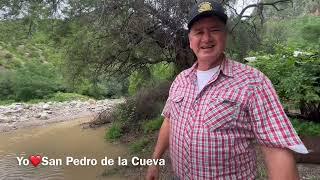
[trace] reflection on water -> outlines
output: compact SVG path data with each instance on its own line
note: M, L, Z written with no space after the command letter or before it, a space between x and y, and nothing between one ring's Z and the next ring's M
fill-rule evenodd
M0 134L0 179L19 179L23 180L48 179L56 180L61 179L105 179L100 175L105 169L112 168L109 166L100 166L100 160L106 157L116 159L117 157L125 154L125 147L121 145L109 143L104 140L105 128L91 129L82 129L79 124L86 121L86 119L81 119L75 121L59 123L45 127L41 127L26 129ZM51 159L62 159L64 165L58 166L43 166L33 167L31 164L27 166L20 165L19 167L17 157L23 157L27 159L31 155L38 155L45 156ZM67 156L80 159L85 157L87 158L96 159L99 165L93 166L76 166L72 165L66 166L65 160ZM120 177L112 177L112 179L124 179Z

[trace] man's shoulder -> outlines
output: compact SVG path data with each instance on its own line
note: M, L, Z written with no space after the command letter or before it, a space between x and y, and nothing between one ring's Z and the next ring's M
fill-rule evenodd
M232 66L232 71L235 78L242 79L246 79L252 82L254 82L258 83L267 79L267 76L265 75L259 70L251 66L231 59L228 59L228 63Z
M176 77L174 81L174 83L188 83L185 81L188 81L188 78L187 77L191 75L192 67L189 68L184 70L179 73Z

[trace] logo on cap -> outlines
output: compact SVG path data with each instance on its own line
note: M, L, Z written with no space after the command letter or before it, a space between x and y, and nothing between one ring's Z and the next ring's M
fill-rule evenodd
M207 11L211 11L213 8L210 2L203 2L199 4L198 7L198 11L199 13Z

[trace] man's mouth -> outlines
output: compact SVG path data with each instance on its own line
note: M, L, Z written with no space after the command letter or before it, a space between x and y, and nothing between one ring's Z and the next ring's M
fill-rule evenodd
M214 45L210 45L206 46L202 46L201 49L210 49L214 47Z

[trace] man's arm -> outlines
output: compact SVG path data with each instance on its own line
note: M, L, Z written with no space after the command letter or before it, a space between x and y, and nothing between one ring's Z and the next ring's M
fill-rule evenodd
M261 146L262 151L264 155L266 164L268 171L268 179L271 180L299 180L299 177L295 162L295 160L292 153L289 149L281 148L272 148L264 146Z
M153 155L152 156L153 159L160 159L167 148L168 148L169 144L169 143L170 123L168 118L165 118L160 129L158 138ZM159 167L154 165L150 165L152 166L149 166L146 177L147 180L150 180L159 179Z

